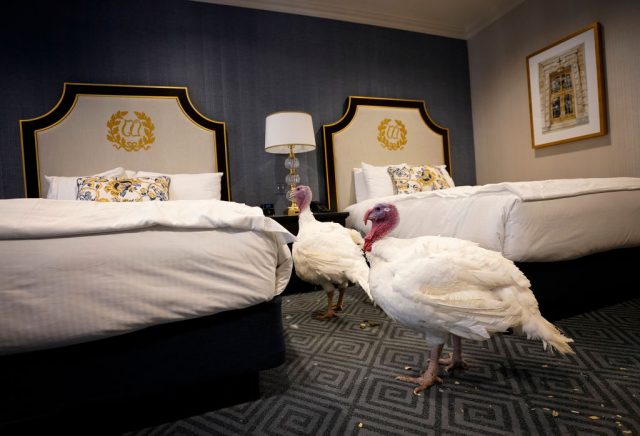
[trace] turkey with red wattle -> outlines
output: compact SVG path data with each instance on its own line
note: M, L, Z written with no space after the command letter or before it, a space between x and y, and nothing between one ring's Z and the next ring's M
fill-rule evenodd
M492 334L510 329L533 340L540 340L545 349L556 350L563 354L573 354L570 344L573 340L565 336L552 324L542 317L529 281L514 264L499 253L482 248L474 242L449 237L425 236L409 239L400 239L387 236L397 225L400 218L396 207L389 203L379 203L365 213L364 222L372 221L372 228L365 238L364 249L370 264L369 287L373 300L390 318L407 327L424 333L427 344L431 347L428 368L418 377L401 376L396 379L417 384L413 392L417 393L443 381L438 377L439 364L447 364L447 370L468 368L462 357L461 338L481 341L489 339ZM454 351L448 359L441 358L442 347L450 334Z

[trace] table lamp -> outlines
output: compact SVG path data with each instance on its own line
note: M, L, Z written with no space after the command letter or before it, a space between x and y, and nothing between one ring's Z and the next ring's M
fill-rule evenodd
M304 112L278 112L270 114L266 118L265 137L265 151L278 154L289 154L284 165L289 170L285 180L289 187L287 198L291 203L287 211L287 215L295 215L300 212L292 196L292 192L296 186L300 183L300 176L297 172L299 165L299 161L294 154L315 150L316 144L311 115Z

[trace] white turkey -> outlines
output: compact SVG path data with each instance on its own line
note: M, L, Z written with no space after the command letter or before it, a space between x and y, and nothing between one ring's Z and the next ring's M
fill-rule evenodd
M309 208L312 197L310 187L303 185L299 185L292 191L292 196L300 211L299 218L299 230L293 246L292 253L296 274L304 281L321 286L327 292L328 306L325 312L318 314L316 318L321 319L330 318L336 316L335 312L343 309L343 298L345 290L351 282L357 284L369 295L368 278L369 269L362 250L363 238L357 231L346 228L337 223L331 222L320 222L316 220ZM333 306L333 298L336 288L339 293L337 305Z
M445 369L468 368L462 357L461 338L480 341L489 339L492 334L513 328L514 332L542 341L544 349L556 350L563 354L573 352L569 343L574 342L541 316L536 298L530 289L530 282L514 264L499 253L482 248L473 242L449 237L425 236L409 239L400 239L387 236L397 225L400 219L396 206L386 203L379 203L365 213L364 222L372 221L371 231L366 235L364 247L371 268L369 281L371 296L390 318L405 326L425 334L427 344L431 347L428 368L418 377L398 377L397 379L417 384L415 394L442 380L437 376L439 364L449 365ZM451 333L453 352L447 360L440 357L444 343Z

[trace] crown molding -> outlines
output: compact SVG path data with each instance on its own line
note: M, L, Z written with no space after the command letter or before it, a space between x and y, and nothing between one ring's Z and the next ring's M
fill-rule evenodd
M302 1L298 0L191 0L201 2L285 13L336 20L403 30L460 39L467 39L518 5L525 0L515 0L507 9L498 7L470 26L464 26L448 24L440 20L431 20L413 17L360 7L354 7L354 2L345 2L338 4L315 0ZM391 4L391 11L399 10Z

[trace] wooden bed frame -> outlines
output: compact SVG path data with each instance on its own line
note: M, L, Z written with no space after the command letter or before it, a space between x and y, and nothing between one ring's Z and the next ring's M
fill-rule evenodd
M49 432L58 425L65 435L76 429L109 433L135 429L170 421L233 404L258 399L260 371L280 365L285 361L285 346L281 317L281 299L277 297L271 301L240 310L234 310L196 319L173 322L102 340L58 348L0 357L0 434L27 433L41 428ZM63 168L52 168L52 161L47 162L43 132L59 130L64 120L74 117L73 109L81 105L82 97L117 98L116 106L132 101L134 105L157 98L177 103L178 112L188 120L183 124L195 127L193 135L204 138L203 157L187 152L188 158L176 165L175 158L155 159L150 167L136 169L178 172L223 171L221 199L230 200L229 175L225 124L202 116L191 104L186 88L79 84L66 83L62 97L55 108L42 117L21 122L26 195L40 198L42 175L77 175L117 166L133 169L132 153L116 152L105 136L109 117L100 116L99 146L108 156L102 156L97 163L100 167L78 169L77 163ZM167 128L164 140L159 133L163 129L157 121L154 148L161 149L166 144L175 146L175 138ZM168 113L172 126L179 123ZM191 134L177 131L178 138ZM107 114L114 109L107 104ZM148 114L150 118L165 116ZM145 157L144 163L153 162Z
M346 100L343 117L335 123L323 125L323 135L328 202L331 209L340 211L355 202L354 184L352 168L360 167L361 161L378 165L406 162L417 164L445 164L453 178L455 163L451 160L448 129L438 125L428 114L425 101L352 96ZM638 296L633 267L640 263L640 246L597 253L574 260L555 262L515 262L531 282L542 312L547 319L555 320L626 300ZM391 133L391 138L379 138L387 133L390 125L397 127ZM407 126L403 136L402 131L398 132L397 126ZM431 131L423 134L424 126Z

